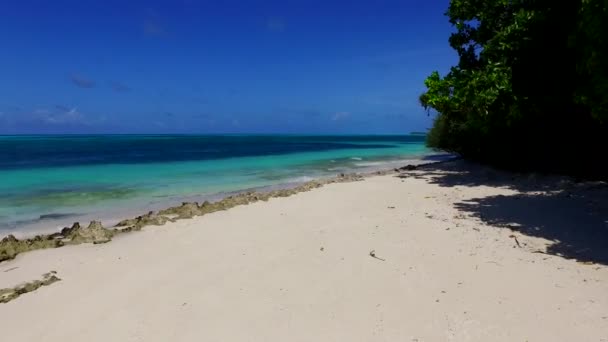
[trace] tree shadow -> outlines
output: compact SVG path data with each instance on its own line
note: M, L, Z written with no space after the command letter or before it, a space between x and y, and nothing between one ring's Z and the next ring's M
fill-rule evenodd
M505 172L463 161L458 161L423 166L412 172L403 172L397 177L414 177L424 179L430 183L445 187L463 186L468 187L484 186L505 188L514 190L512 195L501 195L482 197L465 200L454 204L455 208L462 212L476 217L486 224L498 228L515 230L525 235L547 239L553 242L547 249L545 253L586 262L592 262L608 265L608 184L600 182L581 182L566 177L546 175L525 175Z
M444 187L465 186L469 187L484 186L507 188L519 191L552 191L564 186L580 183L580 182L571 178L563 176L530 173L526 174L498 170L490 167L460 159L454 160L453 159L434 163L422 165L416 168L416 170L407 172L404 170L396 177L405 178L411 177L425 179L430 183L439 185ZM596 182L592 184L598 184L601 182Z

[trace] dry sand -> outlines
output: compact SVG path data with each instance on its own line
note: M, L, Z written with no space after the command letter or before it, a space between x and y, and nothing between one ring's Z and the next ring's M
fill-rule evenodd
M408 341L608 341L608 217L606 185L598 184L577 184L555 178L514 177L458 162L434 166L399 177L394 175L371 177L361 182L334 184L295 196L256 203L122 236L108 244L75 246L27 253L0 265L0 289L39 278L53 269L62 280L0 306L0 335L2 341Z

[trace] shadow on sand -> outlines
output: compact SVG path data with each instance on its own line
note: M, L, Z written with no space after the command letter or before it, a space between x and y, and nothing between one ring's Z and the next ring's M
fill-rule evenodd
M592 262L608 265L608 184L600 182L577 182L567 177L551 176L526 175L503 172L460 160L452 162L441 163L423 166L412 172L404 172L397 177L415 177L424 179L430 183L445 187L463 186L468 187L486 186L508 188L517 192L512 195L503 195L475 198L455 203L454 207L466 214L471 214L487 224L500 229L511 229L529 236L543 238L555 242L547 248L546 253L584 262Z

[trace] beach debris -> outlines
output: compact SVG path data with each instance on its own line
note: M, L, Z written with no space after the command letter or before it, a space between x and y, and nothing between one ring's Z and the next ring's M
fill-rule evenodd
M320 251L324 251L324 247L320 247Z
M43 286L47 286L61 280L61 279L56 276L57 272L55 271L51 271L42 275L42 280L36 280L20 284L12 288L0 289L0 303L7 303L17 298L21 295L27 293L32 292Z
M516 236L514 235L510 235L509 237L514 239L518 247L521 248L521 246Z
M387 261L384 259L380 258L376 256L375 251L376 250L371 250L369 253L369 255L373 258L383 261Z
M386 208L390 209L394 209L397 207L393 206L389 206Z
M12 267L8 269L3 271L5 273L18 269L20 267Z

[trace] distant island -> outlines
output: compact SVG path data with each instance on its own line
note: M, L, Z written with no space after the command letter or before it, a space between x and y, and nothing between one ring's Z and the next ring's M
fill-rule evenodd
M410 135L425 135L426 137L427 133L425 132L410 132Z

